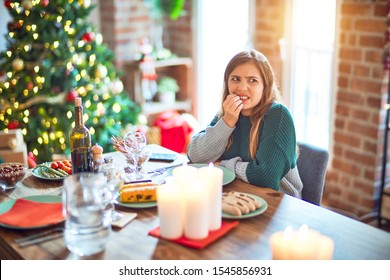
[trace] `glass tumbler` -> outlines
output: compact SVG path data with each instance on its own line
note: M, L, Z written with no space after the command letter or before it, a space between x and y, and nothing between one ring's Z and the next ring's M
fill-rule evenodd
M111 228L110 220L105 218L104 211L105 203L103 195L106 187L106 179L102 174L85 172L74 174L65 178L63 192L63 210L65 218L65 224L64 237L67 248L72 252L80 256L89 256L104 250L109 239Z

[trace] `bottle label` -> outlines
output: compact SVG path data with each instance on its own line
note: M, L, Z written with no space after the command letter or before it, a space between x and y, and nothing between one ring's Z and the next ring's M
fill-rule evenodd
M71 152L72 166L72 172L73 174L77 173L86 172L91 172L93 171L92 164L92 158L90 148L84 149L86 148L81 148L83 149L76 149Z

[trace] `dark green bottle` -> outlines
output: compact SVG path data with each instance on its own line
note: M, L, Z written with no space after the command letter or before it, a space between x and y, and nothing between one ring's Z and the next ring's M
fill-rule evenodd
M75 127L71 129L70 136L71 159L72 161L72 174L84 172L92 172L92 166L91 143L91 136L89 131L87 127L85 127L83 119L83 111L82 100L79 96L75 100Z

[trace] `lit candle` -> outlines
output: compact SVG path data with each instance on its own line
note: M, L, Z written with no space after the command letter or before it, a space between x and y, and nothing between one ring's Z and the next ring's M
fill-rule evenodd
M169 239L175 239L179 238L183 235L184 223L183 198L181 192L178 188L174 185L172 177L168 177L165 184L157 188L157 196L158 214L160 221L160 233L161 237Z
M205 186L208 198L209 210L209 229L211 231L220 229L222 222L222 196L223 176L223 172L221 168L214 167L213 163L210 163L208 167L204 167L199 169L199 178L201 178L202 184Z
M332 259L334 247L334 243L332 239L326 236L321 235L319 232L309 229L307 225L302 225L298 231L294 231L291 227L287 227L284 232L278 232L272 235L270 239L270 243L272 255L272 258L276 260L285 260L290 259L305 260L328 259Z
M291 258L301 260L310 260L317 259L318 245L319 238L320 236L319 232L313 230L309 230L307 225L302 225L297 232L295 232L292 242L291 247L292 254Z
M185 194L185 201L186 205L185 207L184 230L184 235L189 239L203 239L207 237L209 232L208 227L208 220L209 214L207 194L205 188L202 184L202 180L199 180L199 178L192 178L192 180L187 182Z
M172 176L174 179L174 184L182 190L184 191L186 187L196 176L197 172L197 168L192 166L188 166L185 162L182 166L174 168L172 171Z
M282 260L291 259L291 241L293 237L293 228L289 226L282 232L278 232L272 235L270 239L271 250L272 254L272 259L277 260Z
M319 260L330 260L333 258L334 248L334 241L330 237L322 235L320 238L319 243L319 248L317 258Z

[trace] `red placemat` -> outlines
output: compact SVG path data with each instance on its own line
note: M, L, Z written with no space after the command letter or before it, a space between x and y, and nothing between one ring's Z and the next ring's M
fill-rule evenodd
M20 198L15 201L15 202L11 209L5 213L0 215L0 223L12 226L25 227L34 227L46 225L56 224L60 222L64 219L62 211L62 202L52 203L36 202Z
M204 248L212 243L227 233L232 229L240 223L237 221L232 222L228 222L222 221L222 225L220 229L215 231L210 231L208 237L204 239L198 240L196 240L188 239L184 236L174 240L162 238L160 235L160 227L158 227L150 231L149 230L149 235L167 240L186 246L193 248L200 249Z

